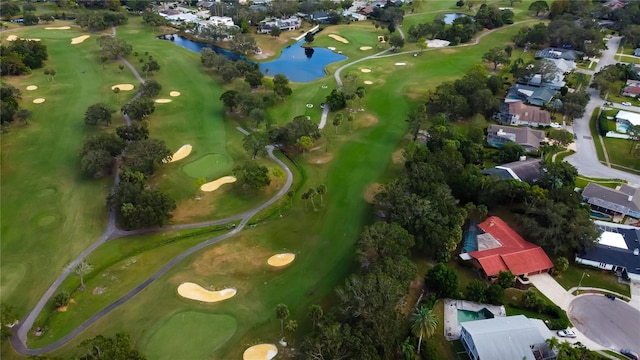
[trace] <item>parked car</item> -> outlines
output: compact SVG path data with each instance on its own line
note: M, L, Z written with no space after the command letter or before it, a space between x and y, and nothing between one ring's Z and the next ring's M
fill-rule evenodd
M631 359L636 360L640 360L640 356L636 353L628 349L622 349L621 348L620 353Z
M575 332L569 329L564 329L566 330L559 330L558 329L557 334L559 337L568 338L576 338L576 336L577 336Z
M622 102L621 104L624 106L631 106L631 103L629 102Z

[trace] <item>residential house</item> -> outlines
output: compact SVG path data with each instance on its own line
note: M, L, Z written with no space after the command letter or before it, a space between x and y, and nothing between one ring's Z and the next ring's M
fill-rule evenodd
M295 16L290 16L292 17L278 19L272 18L261 21L258 33L264 34L265 33L269 33L273 27L277 27L284 31L290 31L299 29L302 25L302 21L299 17Z
M504 144L510 142L515 142L523 146L527 152L533 152L539 149L541 142L543 142L545 138L544 132L539 130L534 130L528 127L516 127L501 125L497 125L491 124L487 130L487 141L489 145L500 148Z
M551 337L550 332L542 320L528 318L523 315L514 315L516 316L498 317L489 319L470 321L461 323L461 341L470 359L475 360L512 360L529 359L534 360L555 359L557 355L547 344L546 340Z
M590 205L593 210L614 216L616 215L623 216L629 216L635 218L640 219L640 189L626 184L621 185L618 189L613 189L594 183L589 183L582 192L583 201Z
M470 260L475 268L479 270L485 278L496 278L501 271L509 271L517 276L527 276L547 272L553 268L553 264L542 248L526 241L511 228L500 217L492 216L477 226L480 231L476 234L476 250L461 254L460 257L465 260Z
M366 6L361 9L360 8L360 13L364 15L370 15L373 11L373 7L371 5L367 5L369 6Z
M636 48L634 51L634 56L639 57L640 57L640 48Z
M576 69L577 65L575 61L567 60L560 58L552 58L550 59L546 59L546 61L550 61L551 62L555 65L558 70L558 72L563 74L567 74Z
M196 4L197 7L202 8L208 9L212 7L214 4L214 2L208 1L198 1Z
M570 49L556 48L552 48L550 47L536 52L535 55L536 58L555 59L562 59L566 60L575 61L582 58L582 56L585 54L582 52Z
M217 26L236 27L231 17L212 16L205 20L200 22L201 27L202 26L209 26L207 25Z
M354 21L363 21L367 19L367 16L351 11L347 10L342 13L343 18L344 17L349 18Z
M538 106L543 106L550 102L553 98L557 92L553 90L546 87L539 87L527 85L519 84L514 84L509 90L507 94L507 99L517 100L521 100L531 105Z
M486 169L482 171L483 174L491 176L496 176L502 180L517 180L533 184L539 180L540 176L540 159L527 159L523 156L519 161L503 164L490 169Z
M317 12L310 15L309 18L311 20L321 24L328 24L330 20L330 18L329 13L323 12Z
M622 95L628 97L636 98L639 94L640 96L640 87L638 86L625 86L622 90Z
M601 269L614 271L624 278L627 277L632 280L640 281L640 228L632 226L612 223L601 221L595 221L596 227L601 233L596 245L583 254L576 255L575 262L599 268Z
M630 126L640 126L640 114L621 110L616 115L616 122L619 123L618 128L620 130L622 130L622 132L626 132L626 128Z
M536 127L543 126L550 126L551 122L551 115L548 111L532 106L525 105L522 100L507 100L501 104L501 111L496 115L496 119L501 123L511 125L520 125Z

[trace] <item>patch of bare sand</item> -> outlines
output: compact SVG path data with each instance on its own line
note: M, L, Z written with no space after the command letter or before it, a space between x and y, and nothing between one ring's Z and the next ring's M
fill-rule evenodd
M208 192L215 191L221 186L225 184L232 183L236 182L236 177L232 176L225 176L220 178L202 185L200 188L201 191Z
M371 71L371 69L366 68L362 68L360 71L364 73L370 73Z
M336 34L329 34L328 36L333 39L337 41L341 42L345 44L348 44L349 42L348 40L341 36Z
M213 291L207 290L197 284L191 282L187 282L182 284L178 287L177 291L180 296L193 300L205 302L217 302L221 301L226 300L236 295L237 290L233 288L226 288L222 290L217 291Z
M373 184L369 185L365 191L364 196L365 201L369 203L373 203L376 195L382 191L383 187L383 185L379 183L371 183Z
M181 93L177 91L172 91L168 94L172 97L177 97L181 95Z
M312 153L307 155L307 160L309 163L316 164L325 164L329 162L333 159L333 154L331 153L321 152L319 153Z
M116 88L119 88L121 92L122 91L130 91L134 89L134 85L132 84L116 84L118 85L114 85L110 88L113 90Z
M182 146L173 154L170 162L173 162L181 160L185 158L190 154L192 150L192 146L190 144L186 144Z
M6 40L9 41L14 41L18 39L17 35L9 35Z
M26 87L26 90L31 91L36 90L38 87L35 85L30 85Z
M169 103L173 101L170 99L160 98L162 99L157 99L156 98L155 103L159 103L161 104L165 103Z
M399 149L392 153L392 162L395 164L403 164L406 160L404 157L404 151L403 149Z
M371 114L365 114L361 116L359 116L356 120L356 125L359 127L370 127L376 125L378 122L378 118L375 116Z
M83 35L71 39L71 45L74 45L79 44L83 42L91 36L89 35Z
M261 344L255 345L250 347L244 351L243 356L243 360L270 360L274 358L278 353L277 347L272 344Z
M277 254L270 257L267 261L268 264L273 267L280 267L285 266L291 263L295 258L295 254L291 253L280 253L282 254Z
M373 81L366 80L365 82L364 80L364 84L368 85L372 85L373 83Z
M44 103L45 101L45 99L43 98L37 98L33 100L33 103L37 104Z
M45 30L68 30L72 28L69 26L59 26L57 27L45 27Z
M359 49L363 51L370 50L373 48L370 46L363 46L359 48Z

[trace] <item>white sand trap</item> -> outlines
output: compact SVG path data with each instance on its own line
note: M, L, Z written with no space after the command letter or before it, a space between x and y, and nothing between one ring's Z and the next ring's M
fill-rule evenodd
M337 49L334 47L328 47L329 50L334 51Z
M436 48L449 46L450 42L445 40L435 39L431 40L427 40L426 42L428 47L431 48Z
M360 50L364 51L369 50L373 49L372 48L371 46L364 46L360 47Z
M69 26L60 26L58 27L45 27L45 30L68 30L72 28Z
M28 39L23 39L21 40L34 41L39 42L42 40L39 38L26 38Z
M407 64L404 62L398 62L394 64L397 66L404 66Z
M114 90L115 88L119 88L121 92L122 91L130 91L134 89L134 85L132 84L116 84L118 85L113 85L110 90Z
M9 41L14 41L18 39L19 38L15 35L9 35L6 40Z
M236 182L236 177L232 176L225 176L218 179L204 184L200 187L201 191L206 192L211 192L216 190L221 186L225 184L232 183Z
M168 94L172 97L177 97L181 95L181 93L177 91L172 91Z
M275 267L279 267L287 265L291 263L295 258L295 254L291 253L282 253L280 254L274 255L270 257L267 261L267 263L271 266Z
M89 35L81 35L83 36L76 37L71 39L71 43L72 45L79 44L83 42L91 36Z
M345 44L348 44L349 42L348 40L341 36L336 34L329 34L328 36L337 41L341 42Z
M245 350L243 354L243 360L270 360L274 358L278 353L277 347L272 344L258 344L260 345L255 345Z
M237 290L232 288L228 288L218 291L210 291L203 288L200 285L190 282L180 284L177 290L179 294L183 297L194 300L198 301L209 302L217 302L225 300L230 298L236 295Z
M371 69L365 68L361 69L361 72L366 73L370 73L371 71Z
M31 91L36 90L38 87L35 85L30 85L26 87L26 90Z
M45 102L45 99L43 98L37 98L33 100L33 103L38 104Z
M182 146L174 153L170 162L175 162L181 160L185 158L190 154L192 150L192 146L190 144L186 144Z
M364 84L368 85L372 85L373 83L373 81L366 80L365 82L364 80Z
M155 102L158 103L169 103L173 101L170 99L160 98L162 99L156 99Z

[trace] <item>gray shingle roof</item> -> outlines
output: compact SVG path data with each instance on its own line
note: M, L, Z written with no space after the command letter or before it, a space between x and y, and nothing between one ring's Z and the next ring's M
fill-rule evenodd
M611 189L594 183L589 183L584 189L582 193L582 197L589 199L590 204L593 197L604 201L594 205L603 206L601 207L609 208L609 207L602 205L607 205L608 203L617 205L636 211L640 211L640 190L631 187L626 185L620 190ZM617 208L610 208L612 210L618 211ZM636 190L631 194L632 189Z
M640 248L640 229L630 226L621 226L617 224L610 224L611 226L602 226L605 222L596 221L597 226L602 232L603 230L616 232L622 235L627 245L628 249L624 249L600 244L594 246L584 254L578 255L579 258L596 262L609 264L626 268L628 273L636 274L640 275L640 257L633 254L634 249Z

